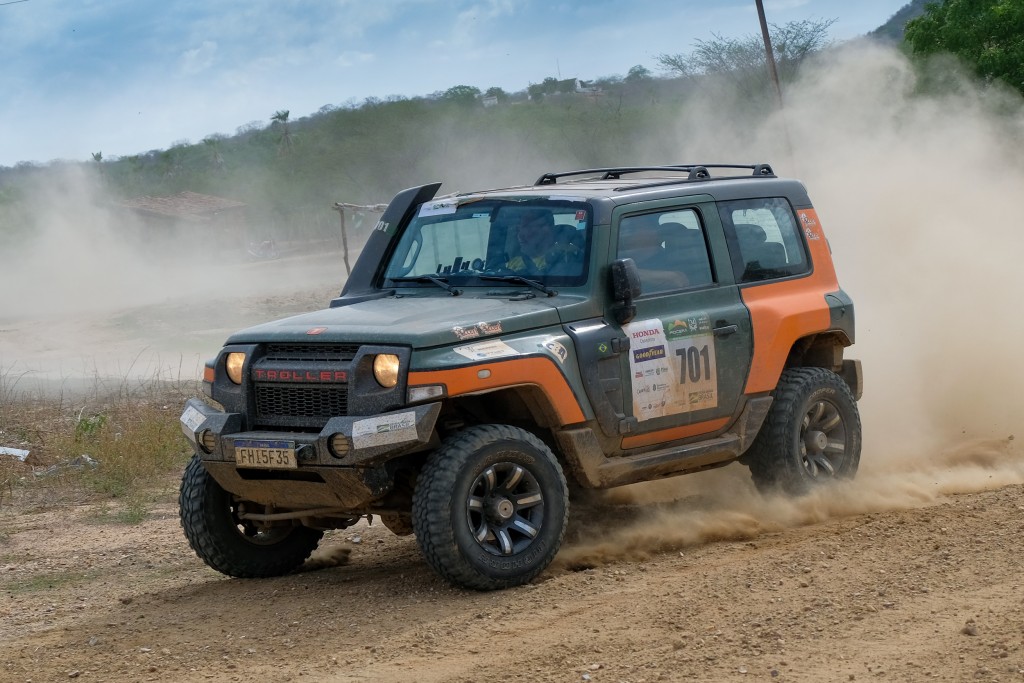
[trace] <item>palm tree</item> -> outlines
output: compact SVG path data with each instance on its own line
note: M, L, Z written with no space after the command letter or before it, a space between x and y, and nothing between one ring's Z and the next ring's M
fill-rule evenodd
M272 126L278 126L281 130L281 135L279 139L279 154L287 154L291 149L293 145L293 139L290 132L288 124L290 112L289 110L278 110L271 116Z

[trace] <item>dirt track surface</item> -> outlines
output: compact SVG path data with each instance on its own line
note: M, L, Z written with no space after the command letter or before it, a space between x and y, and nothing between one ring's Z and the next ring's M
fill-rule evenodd
M440 581L421 560L414 537L396 537L378 523L330 533L302 572L271 580L230 580L201 565L183 539L173 502L162 503L140 526L117 525L91 507L3 511L0 525L0 681L239 681L262 680L359 681L671 681L1024 680L1020 537L1024 528L1021 484L998 486L1008 463L1021 455L1003 444L980 463L948 463L972 468L965 479L990 480L994 490L955 494L941 493L950 481L885 489L874 479L799 502L760 498L738 466L617 495L573 525L569 541L551 569L530 586L494 593L463 592ZM666 501L668 491L702 491Z
M575 506L570 533L554 564L530 586L494 593L467 592L449 586L427 569L413 537L395 537L379 523L329 533L304 571L271 580L231 580L207 568L190 550L178 523L174 480L141 525L121 524L112 504L89 507L0 499L0 681L550 681L966 681L1024 681L1024 622L1020 551L1024 519L1024 449L1005 433L985 442L913 439L909 452L885 435L907 435L906 413L896 410L891 387L931 385L924 381L899 383L891 376L867 397L865 452L857 481L796 500L760 497L740 465L615 491L598 506ZM266 291L221 301L201 297L59 319L73 345L54 344L48 321L0 320L0 357L19 361L7 374L30 386L38 367L52 373L62 391L79 368L114 367L114 378L195 371L234 328L321 306L338 290L337 261L324 256L315 269L299 258L285 278L287 260L238 268ZM898 416L898 430L878 426L889 414ZM956 403L959 418L970 408Z

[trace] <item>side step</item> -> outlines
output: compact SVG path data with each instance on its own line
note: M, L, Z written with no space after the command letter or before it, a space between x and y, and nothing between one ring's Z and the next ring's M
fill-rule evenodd
M607 488L699 471L728 463L740 457L750 446L766 416L773 398L766 396L748 400L741 414L730 430L716 437L693 443L665 447L640 453L606 457L597 436L590 427L562 430L556 434L562 452L580 484L589 488Z

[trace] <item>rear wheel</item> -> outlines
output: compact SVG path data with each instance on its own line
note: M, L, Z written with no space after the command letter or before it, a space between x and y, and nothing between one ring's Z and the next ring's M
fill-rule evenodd
M255 510L259 505L238 500L224 489L209 475L198 456L193 456L184 473L179 496L180 518L185 535L196 554L208 565L219 572L236 577L267 577L283 575L300 566L318 545L324 532L302 526L282 526L260 527L250 520L239 519L239 514L244 509Z
M780 489L793 494L805 493L816 485L833 480L853 478L858 470L861 447L861 422L856 402L847 384L836 374L823 368L808 367L784 370L774 394L774 400L769 413L745 460L749 464L754 482L761 491Z
M568 491L563 473L551 450L534 435L522 429L505 425L483 425L469 428L445 442L429 457L419 477L413 501L413 523L417 539L428 562L441 576L456 584L480 590L492 590L523 584L537 576L552 560L560 547L568 517Z

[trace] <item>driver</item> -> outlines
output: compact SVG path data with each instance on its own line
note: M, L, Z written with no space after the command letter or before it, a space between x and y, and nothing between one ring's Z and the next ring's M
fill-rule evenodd
M569 258L576 254L569 251L579 252L579 246L558 241L552 211L536 208L522 211L516 232L520 253L509 260L506 265L508 269L518 273L544 274L550 272L555 265L566 263Z

